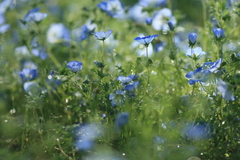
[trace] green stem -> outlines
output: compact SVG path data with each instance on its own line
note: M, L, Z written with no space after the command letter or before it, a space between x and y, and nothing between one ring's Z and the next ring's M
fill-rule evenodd
M104 40L101 42L103 42L102 53L102 62L104 65L104 53L105 47Z

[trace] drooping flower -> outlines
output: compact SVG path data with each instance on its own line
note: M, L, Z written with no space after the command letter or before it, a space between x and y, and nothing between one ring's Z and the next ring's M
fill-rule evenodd
M36 69L22 68L24 69L20 72L19 73L19 74L24 81L29 81L34 79L37 75L37 69Z
M196 83L197 82L204 82L206 81L208 76L211 72L208 70L206 70L202 67L197 68L196 70L188 72L185 76L185 77L189 79L189 84L192 85Z
M70 68L71 71L75 73L82 69L82 63L78 61L70 61L69 63L68 61L67 67Z
M104 32L102 31L94 33L94 35L98 40L102 40L103 41L109 37L112 33L112 30L108 30L110 31Z
M61 23L54 23L52 24L51 24L47 32L47 41L50 43L59 43L68 41L70 38L70 34L67 28Z
M150 36L142 37L137 37L133 40L135 40L140 43L146 46L147 48L148 46L154 39L155 38L159 35L148 35Z
M219 91L222 95L222 98L226 100L227 101L232 101L236 100L236 98L233 94L227 83L222 80L223 79L218 79L217 83L217 87L218 93Z
M215 28L217 29L213 29L214 37L215 35L216 39L220 39L224 37L224 34L225 30L223 30L220 28Z
M164 8L158 11L153 14L152 25L153 28L158 31L161 30L165 32L169 30L169 27L167 23L169 21L171 21L174 26L176 24L176 20L174 16L172 16L172 14L171 10L167 8Z
M193 49L189 48L185 54L185 55L190 57L196 60L200 58L207 53L201 50L203 49L201 47L197 47Z
M188 34L189 46L192 47L195 45L195 44L197 40L198 35L195 33L190 33Z
M115 123L116 129L118 133L122 127L123 126L127 124L129 120L129 113L127 112L123 112L125 113L121 113L117 115Z
M110 16L114 18L123 18L124 14L124 8L122 4L119 0L109 0L106 2L102 2L97 5L101 10L105 12Z

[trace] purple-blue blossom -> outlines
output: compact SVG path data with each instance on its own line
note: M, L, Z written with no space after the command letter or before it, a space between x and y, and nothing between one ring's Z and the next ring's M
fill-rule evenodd
M189 33L188 36L189 44L191 47L194 46L197 40L198 35L195 33Z
M82 63L78 61L72 61L68 62L67 66L71 71L75 73L82 69Z
M102 2L97 5L101 10L105 12L110 16L114 18L123 18L124 14L124 8L121 2L122 1L116 0L109 0L106 2Z
M137 37L133 40L135 40L140 43L146 46L147 47L154 39L155 38L159 36L157 35L148 35L150 36L142 37Z
M24 69L20 72L19 73L20 77L25 81L30 81L34 79L37 75L37 69L36 69L22 68Z
M112 33L112 30L111 30L104 32L102 31L94 33L94 35L98 40L102 40L103 41L109 37Z
M214 36L218 39L220 39L224 37L224 34L225 30L223 30L220 28L215 28L217 29L213 29Z

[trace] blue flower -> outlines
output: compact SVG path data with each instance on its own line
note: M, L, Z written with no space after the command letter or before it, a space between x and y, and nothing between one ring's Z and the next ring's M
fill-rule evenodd
M227 101L235 101L236 99L236 98L232 93L231 89L229 87L226 82L225 83L222 79L218 79L217 86L217 88L218 92L222 93L222 98L226 100Z
M205 55L207 53L201 50L203 49L201 47L197 47L193 49L189 48L185 54L185 55L190 57L196 60L202 57L202 55Z
M129 77L127 77L123 76L119 76L115 79L117 80L123 83L123 84L128 83L131 81L132 81L132 77L127 76Z
M42 89L40 87L38 84L39 83L34 82L30 81L32 82L25 82L23 88L24 86L24 89L29 95L36 96L40 94Z
M70 35L69 30L61 23L57 23L59 24L53 23L55 24L51 24L47 32L47 41L50 43L58 43L65 42L70 40Z
M170 30L173 31L175 29L174 24L170 21L168 21L168 25Z
M148 17L150 18L146 18L145 21L147 25L151 25L152 23L152 17Z
M114 18L122 18L124 14L124 9L122 3L118 0L110 0L106 2L102 2L97 5L101 10L105 12L110 16Z
M117 132L119 132L122 127L122 126L127 124L129 120L129 113L127 112L123 112L125 113L121 113L117 115L115 123Z
M42 58L40 59L44 60L48 57L48 53L45 52L44 48L40 46L41 47L35 48L31 50L34 56L35 55L37 57Z
M19 74L22 78L24 81L29 81L34 79L37 75L37 69L33 69L25 68L20 72L19 73Z
M133 40L135 40L140 43L146 46L146 47L151 43L154 38L158 37L158 35L150 35L146 37L137 37Z
M189 79L189 84L192 85L196 83L197 82L204 82L206 81L208 76L211 72L208 70L206 70L202 67L197 68L196 70L188 72L185 76L185 77Z
M203 140L208 139L212 137L213 131L212 127L208 124L203 122L200 122L196 123L189 123L186 125L184 127L182 132L184 137L189 140Z
M216 39L220 39L224 37L224 34L225 30L223 30L220 28L215 28L217 29L213 29L214 37L215 35Z
M71 71L75 73L82 69L82 63L78 61L70 61L69 63L68 61L67 67L70 68Z
M109 37L112 33L112 30L108 30L110 31L104 32L102 31L94 33L94 35L98 40L102 40L103 41Z
M159 43L155 44L154 49L155 52L161 52L164 48L164 47L166 44L166 42L162 41Z
M116 92L115 93L111 93L109 96L109 100L111 101L111 104L113 107L117 105L121 106L124 102L125 100L125 93L127 92L120 90L116 90Z
M189 33L188 36L189 44L191 47L195 45L198 35L195 33Z
M133 92L139 85L139 81L134 81L136 82L132 82L125 86L125 90L131 92Z
M208 69L211 73L213 73L217 72L218 68L220 68L222 62L222 58L221 58L215 62L205 62L203 65L203 67Z
M23 21L28 22L39 22L46 18L48 15L47 13L42 13L38 12L39 10L39 8L37 7L33 9L28 12L24 17Z

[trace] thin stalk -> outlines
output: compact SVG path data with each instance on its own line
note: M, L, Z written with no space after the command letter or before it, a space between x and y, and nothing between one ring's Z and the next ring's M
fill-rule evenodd
M103 42L102 53L102 62L104 65L104 53L105 47L104 40L101 42Z

